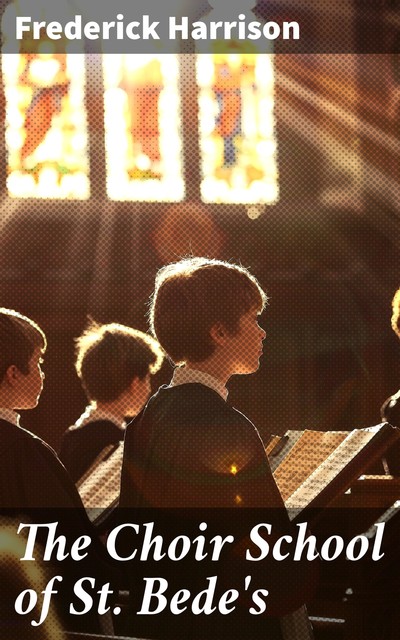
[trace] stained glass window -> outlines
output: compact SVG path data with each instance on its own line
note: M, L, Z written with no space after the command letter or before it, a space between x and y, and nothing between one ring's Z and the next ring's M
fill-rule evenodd
M13 197L86 199L89 195L87 144L87 127L84 103L85 79L85 66L83 54L67 54L66 43L41 40L35 53L2 53L2 74L6 104L6 114L5 131L8 156L7 167L8 172L7 183L8 194ZM14 5L10 5L5 13L5 21L16 10ZM5 29L3 36L7 46Z
M99 80L100 65L86 63L84 53L69 53L67 41L42 39L32 53L8 53L6 47L2 53L2 76L6 106L7 192L12 197L87 199L90 195L90 180L96 180L111 200L181 202L186 192L183 171L183 158L200 165L190 175L192 180L200 174L200 184L190 186L199 189L203 202L248 204L259 215L259 207L277 202L279 193L274 115L274 59L272 54L231 50L214 54L202 53L195 56L195 72L191 65L183 83L179 54L98 55L102 63L103 85ZM195 132L193 127L182 127L181 106L192 104L198 99L200 158L190 158L190 136ZM88 84L92 95L104 100L104 130L88 131L85 96ZM99 168L89 176L89 136L100 142L90 147L99 151ZM4 17L23 12L30 0L14 0L6 9ZM50 0L37 0L41 7L41 16L44 20L51 5ZM87 100L92 125L96 121L93 111L99 103L95 100ZM7 46L7 29L3 30L3 43Z
M107 173L107 191L110 198L116 200L179 201L184 198L184 184L182 172L182 143L180 131L180 100L178 91L179 73L178 56L170 54L156 55L115 55L104 55L103 60L105 91L105 130Z
M253 204L260 203L273 204L279 199L277 164L277 149L274 124L274 63L272 54L218 54L202 54L197 56L197 80L200 92L199 97L200 144L202 176L201 191L203 201L208 202Z

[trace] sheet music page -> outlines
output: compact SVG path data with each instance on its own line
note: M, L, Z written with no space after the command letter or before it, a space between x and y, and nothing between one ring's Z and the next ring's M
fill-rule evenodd
M336 449L304 482L285 502L286 507L291 510L291 516L292 518L299 514L340 472L375 436L381 425L375 428L355 430L350 433Z
M283 460L287 457L294 445L301 437L304 431L300 430L288 430L281 438L280 442L268 453L267 453L270 465L271 471L274 473Z
M321 432L309 430L305 430L300 438L294 445L291 450L274 472L274 477L284 501L286 501L348 436L348 432Z
M102 459L85 478L78 488L83 503L86 509L103 509L109 507L119 497L120 485L120 479L123 455L123 443L121 442L113 453L107 457Z
M281 441L283 437L284 436L272 435L271 436L270 440L268 443L265 448L265 451L267 455L268 456L271 452Z

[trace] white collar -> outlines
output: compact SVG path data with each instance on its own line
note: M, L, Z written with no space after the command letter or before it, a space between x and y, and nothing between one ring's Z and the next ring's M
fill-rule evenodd
M213 376L209 374L199 370L183 367L175 368L171 382L169 386L172 387L184 384L193 383L198 383L210 388L215 391L225 400L227 399L228 391L224 384Z
M92 422L102 420L109 421L121 428L125 428L126 424L124 420L122 421L112 414L112 413L102 409L98 408L95 403L91 403L93 404L88 405L83 413L73 426L73 428L77 428Z
M0 408L0 419L4 420L16 426L20 426L19 421L20 419L20 415L18 413L11 409L4 408Z

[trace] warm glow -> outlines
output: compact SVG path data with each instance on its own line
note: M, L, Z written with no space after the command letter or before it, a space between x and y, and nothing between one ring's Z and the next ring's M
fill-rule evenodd
M4 92L6 100L6 129L5 136L8 155L8 171L7 184L8 194L13 197L87 199L89 195L86 116L84 106L85 71L83 54L70 55L57 53L52 55L34 54L2 54Z
M5 137L7 152L7 190L11 197L86 199L90 196L87 119L85 105L86 76L84 54L68 53L70 43L66 40L41 40L32 54L5 53L10 26L29 0L8 3L3 20L2 78L5 100ZM202 201L209 203L245 203L250 218L258 218L266 204L275 204L279 198L279 186L274 114L274 59L272 54L239 53L237 48L232 52L196 55L197 86L189 89L198 92L201 178L200 190ZM186 197L183 175L183 143L182 136L179 56L174 54L109 54L102 56L104 87L104 128L107 194L110 199L155 202L180 202ZM46 20L47 0L39 0L41 19ZM89 132L95 138L101 138L103 131L97 130ZM244 0L245 8L255 4L250 0ZM92 179L103 180L104 176L92 175ZM91 91L90 106L94 108Z
M105 91L104 99L105 111L105 129L107 164L107 190L110 198L116 200L166 201L174 202L182 200L184 196L184 186L182 172L182 145L180 133L180 102L178 90L179 72L178 56L172 55L138 55L104 55L103 60Z
M204 202L259 204L272 204L277 202L279 195L276 140L274 130L274 63L272 54L221 54L209 55L197 55L197 79L200 90L199 102L200 140L202 167L201 195Z
M230 468L230 472L232 475L236 475L238 470L236 464L232 464Z

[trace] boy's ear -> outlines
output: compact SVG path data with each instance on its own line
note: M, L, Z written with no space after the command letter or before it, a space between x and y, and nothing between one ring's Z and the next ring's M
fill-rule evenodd
M7 369L5 374L4 379L10 386L15 386L19 380L20 372L17 366L15 365L10 365Z
M213 325L210 331L210 335L214 342L218 345L224 345L226 340L227 334L226 330L222 324L223 323L218 323L214 325Z

